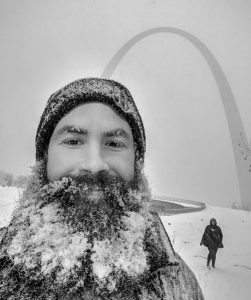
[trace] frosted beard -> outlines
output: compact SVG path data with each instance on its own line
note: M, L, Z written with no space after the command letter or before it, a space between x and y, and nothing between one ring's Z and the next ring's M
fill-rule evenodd
M43 289L43 295L67 298L90 289L96 295L110 296L119 293L133 288L148 274L152 258L147 248L154 248L154 235L149 234L152 229L152 218L148 208L150 196L143 175L137 174L136 178L127 185L117 177L106 175L98 177L86 176L75 178L66 177L52 183L42 184L40 179L41 171L37 169L21 199L18 207L14 213L12 221L9 227L9 236L6 251L13 263L13 268L22 273L25 289L37 299ZM100 197L94 199L90 196L95 188ZM157 248L152 250L157 253Z

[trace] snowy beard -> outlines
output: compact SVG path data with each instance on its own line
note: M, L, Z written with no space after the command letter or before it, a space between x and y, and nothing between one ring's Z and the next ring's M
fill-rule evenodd
M148 209L150 195L144 176L139 173L131 183L127 184L117 177L108 175L100 176L84 176L75 178L65 177L60 180L42 186L37 176L33 177L14 214L10 227L11 241L7 249L7 253L17 267L22 267L27 276L40 282L46 281L55 294L57 290L61 293L66 293L88 288L104 295L108 295L117 291L126 284L130 287L140 281L149 269L148 254L145 250L145 235L151 219ZM94 188L100 196L94 200L90 196Z
M92 238L104 239L114 235L114 226L119 225L121 217L128 212L139 212L146 203L138 201L133 195L136 191L132 188L139 184L136 179L128 184L116 176L105 173L98 175L86 175L75 177L65 177L60 180L47 184L39 191L38 196L41 200L40 210L50 204L56 204L60 211L60 221L64 224L70 226L73 230L80 231L88 231Z

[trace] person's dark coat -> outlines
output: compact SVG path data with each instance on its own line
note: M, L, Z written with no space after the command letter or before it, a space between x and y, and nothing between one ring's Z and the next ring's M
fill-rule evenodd
M224 247L222 242L223 240L223 235L220 227L215 224L216 225L211 224L207 226L206 227L204 233L202 237L201 243L206 247L210 249L217 250L218 248L222 248Z

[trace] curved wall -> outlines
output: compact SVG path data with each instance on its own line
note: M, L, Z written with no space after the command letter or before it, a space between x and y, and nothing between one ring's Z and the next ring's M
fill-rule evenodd
M176 34L184 38L193 44L199 51L205 59L213 75L219 91L226 116L230 133L236 166L242 205L242 209L251 210L251 181L250 150L247 145L247 141L241 118L232 91L225 75L220 65L214 56L210 51L206 45L201 42L198 38L187 32L180 29L169 27L160 27L158 28L154 28L143 32L135 36L123 45L112 58L101 75L101 77L110 78L118 65L122 59L131 48L143 39L151 35L162 33L169 33Z

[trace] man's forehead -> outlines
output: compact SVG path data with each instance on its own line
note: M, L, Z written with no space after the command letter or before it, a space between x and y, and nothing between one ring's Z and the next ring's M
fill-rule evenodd
M54 135L57 135L67 133L73 133L86 134L90 133L90 130L97 128L106 136L116 136L114 135L123 136L126 138L131 138L132 134L131 128L127 121L109 106L105 104L99 103L86 103L78 106L73 109L62 118L58 123L54 131Z

